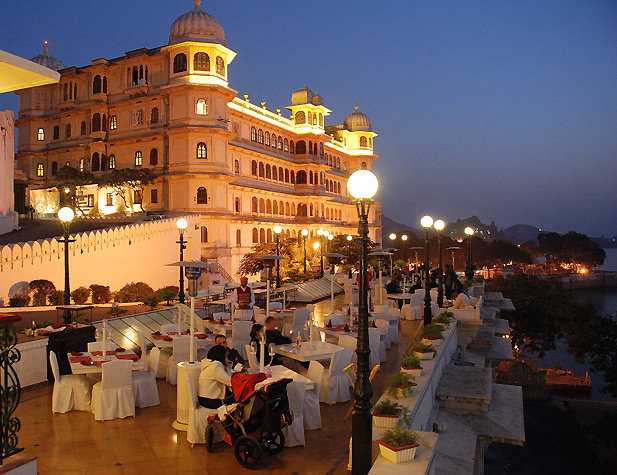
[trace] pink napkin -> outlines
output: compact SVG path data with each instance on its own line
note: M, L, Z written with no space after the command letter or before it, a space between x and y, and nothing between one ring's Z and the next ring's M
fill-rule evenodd
M120 355L116 355L116 358L123 360L126 360L139 361L139 357L135 354L118 354Z
M94 356L101 356L103 355L102 351L94 351L90 353ZM115 351L106 351L106 355L114 355L115 353Z
M72 363L79 363L91 361L91 358L88 356L69 356L69 361Z

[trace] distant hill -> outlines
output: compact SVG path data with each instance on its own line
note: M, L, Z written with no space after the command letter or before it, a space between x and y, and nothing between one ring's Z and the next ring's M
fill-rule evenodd
M528 241L536 241L538 235L541 232L539 228L525 224L518 224L502 229L500 232L504 239L506 239L515 244L521 244Z
M393 220L382 214L382 222L384 242L384 246L388 243L387 237L392 233L408 233L406 234L412 233L417 236L421 236L422 234L420 231L408 225L397 222Z

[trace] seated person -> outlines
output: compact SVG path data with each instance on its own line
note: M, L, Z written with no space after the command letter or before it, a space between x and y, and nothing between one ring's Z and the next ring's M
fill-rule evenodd
M256 322L252 327L250 333L251 341L251 345L255 343L256 350L255 354L258 365L260 360L261 354L260 339L264 331L264 326ZM264 365L268 365L271 360L267 350L267 344L266 349L264 357Z
M230 362L232 368L235 368L237 364L245 365L245 361L242 357L238 351L233 348L228 348L227 343L227 339L225 335L215 335L215 346L221 346L225 348L226 354L226 361Z
M394 274L388 283L385 288L387 293L388 294L392 294L401 293L401 290L399 282L396 275L395 276ZM399 309L402 308L403 302L403 300L398 300L398 303Z
M281 332L276 328L276 323L274 317L270 316L265 320L266 336L266 343L268 344L272 343L276 345L285 344L289 344L293 342L289 337L283 336Z
M208 352L207 357L201 363L201 372L199 377L198 392L198 400L201 406L211 409L217 409L221 406L226 395L227 388L231 386L231 378L225 368L225 356L226 352L224 347L220 345L214 345Z
M411 293L415 293L416 290L420 290L423 288L420 276L419 275L415 275L414 278L414 282L412 286L410 287L409 292Z
M463 284L458 280L455 285L455 290L453 296L455 296L455 300L452 308L459 309L463 309L471 305L469 297L464 290Z
M437 281L438 275L437 271L432 271L430 275L430 281L429 285L432 290L432 288L436 288L438 287L438 283Z

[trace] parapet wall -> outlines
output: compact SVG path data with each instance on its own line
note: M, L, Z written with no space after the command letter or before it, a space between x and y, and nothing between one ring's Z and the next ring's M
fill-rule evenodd
M178 231L175 218L144 222L70 235L76 241L69 243L69 269L71 290L93 284L108 285L112 291L118 290L128 283L141 281L145 282L155 289L168 285L178 285L179 269L165 265L179 260ZM0 246L0 297L8 306L8 300L24 283L37 279L46 279L54 283L57 289L64 290L64 244L59 237ZM200 215L187 215L188 225L184 235L187 245L184 255L184 260L200 260Z

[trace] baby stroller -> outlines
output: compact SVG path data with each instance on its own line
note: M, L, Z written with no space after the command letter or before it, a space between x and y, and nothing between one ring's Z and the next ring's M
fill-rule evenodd
M233 446L236 459L244 467L250 469L258 469L263 455L263 450L273 454L281 452L285 446L285 440L282 429L293 422L293 415L289 409L286 387L293 380L289 379L282 379L268 384L264 382L266 375L262 373L253 374L235 373L231 379L233 401L226 400L225 403L236 402L235 408L229 407L232 411L221 421L218 416L210 416L205 434L207 452L214 452L215 424L221 424L224 430L224 441Z

